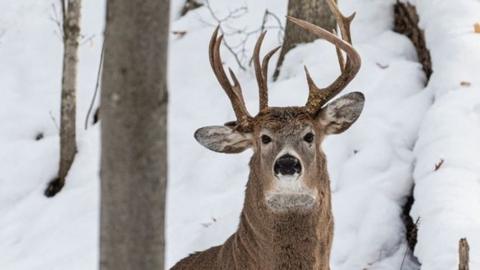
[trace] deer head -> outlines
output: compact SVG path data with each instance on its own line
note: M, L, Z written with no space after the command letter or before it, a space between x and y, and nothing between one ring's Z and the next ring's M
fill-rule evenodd
M223 153L239 153L249 148L253 149L254 154L250 163L251 173L256 176L249 179L258 183L251 183L260 189L258 200L263 200L268 209L274 212L297 211L307 211L320 203L326 191L325 187L329 187L328 178L321 175L326 174L325 157L321 148L321 144L326 135L342 133L355 122L363 109L364 97L360 92L353 92L340 97L330 102L338 93L342 91L355 76L359 70L361 62L359 55L351 45L350 24L354 16L344 17L330 0L330 6L336 17L341 33L341 38L317 26L296 18L288 17L291 22L335 45L340 66L341 74L333 83L323 89L316 86L306 67L305 69L309 90L308 99L304 107L268 107L267 71L270 58L280 48L275 48L266 55L261 64L259 54L265 32L258 38L254 51L253 60L259 91L259 113L253 118L246 109L240 85L233 71L229 69L232 83L228 78L223 68L219 50L223 35L218 36L218 27L214 32L210 41L209 52L210 63L216 77L229 98L237 119L222 126L209 126L198 129L195 133L196 140L210 150ZM342 51L347 55L345 60Z

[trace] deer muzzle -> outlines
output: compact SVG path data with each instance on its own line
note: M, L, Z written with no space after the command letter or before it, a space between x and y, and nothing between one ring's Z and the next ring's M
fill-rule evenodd
M274 179L272 189L266 193L266 203L270 210L276 213L295 211L307 211L312 208L316 203L316 199L315 192L304 184L302 170L302 163L299 158L297 158L295 154L284 152L279 155L275 161L273 167Z
M276 176L280 178L282 176L289 176L300 175L302 170L302 168L300 160L292 155L288 154L284 154L275 161L274 166L274 172Z

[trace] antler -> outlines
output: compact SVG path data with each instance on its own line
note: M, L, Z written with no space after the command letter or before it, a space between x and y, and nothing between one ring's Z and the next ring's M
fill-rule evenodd
M238 129L247 130L251 129L251 123L253 119L247 111L243 97L241 88L235 75L230 68L229 72L234 84L232 85L227 77L223 68L219 50L223 35L217 38L219 27L217 27L212 35L209 46L209 57L211 66L217 79L222 87L225 91L230 100L237 119L236 124ZM256 77L259 89L260 108L259 113L265 112L268 108L268 88L267 84L268 64L271 57L280 47L275 48L265 55L261 64L259 56L262 43L266 32L263 32L258 39L255 46L253 57Z
M335 16L341 32L342 39L320 27L303 20L288 16L288 18L291 22L320 37L335 45L336 47L338 59L341 71L341 75L332 83L327 87L322 89L317 87L313 81L306 67L305 68L306 75L309 88L309 96L306 105L306 110L314 115L321 107L343 90L359 71L361 64L360 56L351 45L350 25L355 15L355 13L348 17L343 16L335 3L331 0L327 0L328 5ZM342 54L341 49L346 53L347 59L345 63Z
M223 39L223 35L217 38L219 27L217 27L213 33L209 45L209 58L211 66L217 79L229 98L231 102L233 109L237 119L237 128L241 129L246 130L251 128L251 122L252 118L248 112L246 108L242 93L241 87L233 71L229 67L229 72L231 77L233 81L233 86L230 82L225 72L222 64L222 60L220 56L220 45Z
M280 46L273 49L265 55L263 59L262 64L260 64L260 58L259 56L262 43L264 38L266 34L265 30L259 37L256 43L253 55L253 59L255 71L257 82L259 89L259 113L265 112L268 108L268 87L267 83L268 79L268 64L270 59L277 50L280 49Z

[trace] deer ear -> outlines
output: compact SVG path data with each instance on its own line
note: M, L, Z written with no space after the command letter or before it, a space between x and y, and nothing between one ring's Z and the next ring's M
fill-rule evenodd
M226 126L206 126L208 127L203 127L197 130L194 135L195 138L200 144L209 149L216 152L227 153L239 153L243 151L252 146L252 135L249 133L245 133L234 130L232 127Z
M337 134L342 132L346 130L357 120L361 113L363 109L365 99L363 94L359 92L353 92L340 97L329 104L320 111L317 117L317 119L324 128L326 134Z

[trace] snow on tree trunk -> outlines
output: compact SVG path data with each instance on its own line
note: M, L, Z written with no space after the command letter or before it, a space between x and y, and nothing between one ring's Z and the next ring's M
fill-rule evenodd
M52 197L61 190L65 183L65 179L74 160L77 149L76 142L76 85L79 37L80 33L81 0L70 0L62 3L63 19L63 40L64 44L63 67L62 83L61 106L60 131L60 161L58 177L50 182L45 192L46 197Z
M290 0L288 3L288 15L308 21L325 29L330 30L335 29L336 25L336 21L334 15L331 13L326 0ZM288 21L287 21L284 38L283 46L282 46L273 77L276 79L280 73L280 69L284 60L285 55L298 44L311 42L319 38L308 32Z
M159 270L164 268L164 231L165 197L167 170L167 84L166 80L169 10L169 0L117 0L107 2L107 18L101 102L101 206L100 269L105 270L120 270L125 269L146 270L154 269Z

